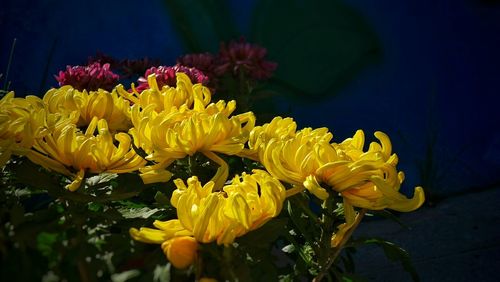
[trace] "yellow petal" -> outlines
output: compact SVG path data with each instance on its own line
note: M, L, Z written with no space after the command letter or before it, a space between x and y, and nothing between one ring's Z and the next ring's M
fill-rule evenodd
M193 264L197 256L198 242L193 237L187 236L183 236L181 237L175 237L169 240L162 243L162 248L169 261L171 262L173 266L179 269L183 269Z
M326 200L329 196L329 192L325 189L319 184L314 176L311 175L306 177L306 179L303 183L304 187L306 188L314 195L318 198L322 200Z
M76 191L81 185L85 174L85 170L81 169L77 174L75 178L72 182L64 187L72 192Z

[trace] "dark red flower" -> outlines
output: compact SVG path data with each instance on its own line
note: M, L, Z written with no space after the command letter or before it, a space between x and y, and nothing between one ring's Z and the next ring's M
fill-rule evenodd
M195 68L200 71L204 74L209 77L211 81L214 77L214 68L216 67L215 62L216 58L212 54L208 53L197 53L193 54L189 54L182 56L177 59L177 64L188 67Z
M267 54L267 49L257 45L248 43L243 38L238 41L231 41L228 46L224 43L221 43L219 53L217 60L217 66L214 70L216 74L220 76L226 73L231 73L237 77L241 71L250 77L254 79L266 79L270 77L277 66L276 63L264 60Z
M101 64L101 65L108 64L110 65L110 69L115 70L120 67L119 66L119 61L112 57L102 52L98 51L97 51L95 56L90 56L87 61L87 65L90 65L97 62Z
M132 60L128 59L122 60L119 64L120 67L125 77L139 76L143 74L149 69L156 65L159 65L160 63L158 59L151 59L147 57L144 58Z
M70 85L74 88L80 90L94 91L100 88L109 91L111 91L118 83L119 76L116 74L110 71L110 67L109 63L101 65L98 61L86 66L67 66L65 71L60 71L58 75L55 75L56 80L59 82L59 86Z
M176 65L171 67L167 66L152 67L146 71L144 77L140 77L138 80L139 84L136 88L137 92L141 92L144 90L149 88L149 85L147 81L147 77L152 74L156 74L156 79L159 89L166 85L172 87L176 87L176 73L180 72L184 73L189 77L193 84L200 83L206 85L209 80L207 76L202 72L196 68L188 67L180 65Z

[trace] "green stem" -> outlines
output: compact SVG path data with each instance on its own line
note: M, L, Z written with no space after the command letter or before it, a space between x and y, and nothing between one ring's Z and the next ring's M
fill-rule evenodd
M333 248L329 248L329 252L330 254L325 264L321 266L321 271L313 280L313 282L318 282L322 280L324 276L328 273L330 268L340 254L344 246L350 238L352 234L357 227L361 221L366 212L366 209L362 209L359 213L355 220L352 227L348 230L337 247Z
M227 269L230 276L231 281L237 281L239 280L237 275L236 274L233 269L232 263L233 259L233 247L231 246L224 246L223 249L223 264Z
M324 201L322 206L323 212L321 223L322 230L320 240L320 245L318 257L318 263L320 267L320 273L327 273L329 266L329 262L331 251L331 237L333 233L334 221L332 215L334 210L335 204L335 197L331 196Z
M249 111L250 107L250 95L251 89L249 85L248 81L243 71L240 71L238 79L238 85L240 89L239 92L238 103L238 107L241 112L245 112Z
M12 43L10 52L7 66L5 74L5 80L3 90L6 92L8 90L9 86L8 78L10 71L11 64L13 59L13 55L14 53L15 47L17 40L17 38L14 38Z

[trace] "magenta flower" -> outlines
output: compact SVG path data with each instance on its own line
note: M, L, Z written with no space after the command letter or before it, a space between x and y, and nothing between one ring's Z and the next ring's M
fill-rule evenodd
M239 41L231 41L227 47L225 43L221 43L219 53L217 60L217 67L215 67L215 73L220 76L229 72L236 76L238 76L240 72L242 72L254 79L260 80L269 78L277 67L276 63L264 60L267 53L266 49L257 45L251 44L245 41L242 37Z
M100 88L109 91L111 91L118 83L119 76L116 74L110 71L110 65L107 63L102 65L96 62L86 66L67 66L65 71L60 71L58 75L55 75L56 80L59 82L59 86L70 85L74 88L81 91L85 90L90 91L94 91Z
M156 74L156 80L160 88L166 85L172 87L176 87L176 73L180 72L184 73L189 77L193 84L200 83L206 85L209 80L207 76L202 72L196 68L188 67L180 65L176 65L171 67L165 66L153 67L147 70L144 76L138 79L139 85L135 88L139 93L150 87L147 81L147 77L152 74Z

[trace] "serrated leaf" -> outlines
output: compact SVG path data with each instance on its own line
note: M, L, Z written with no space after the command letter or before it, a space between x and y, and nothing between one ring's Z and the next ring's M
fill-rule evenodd
M157 212L161 210L161 209L154 208L156 209L151 209L147 207L139 208L138 209L134 208L127 208L121 207L123 208L118 208L118 210L124 218L144 218L144 219L148 218Z
M85 181L88 186L97 186L95 185L106 183L118 177L118 174L114 173L101 173L98 175L92 176L87 178L86 181Z

